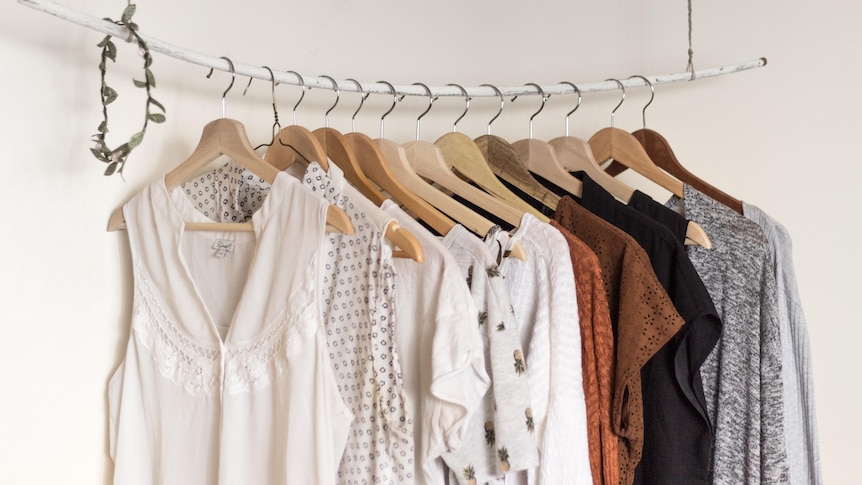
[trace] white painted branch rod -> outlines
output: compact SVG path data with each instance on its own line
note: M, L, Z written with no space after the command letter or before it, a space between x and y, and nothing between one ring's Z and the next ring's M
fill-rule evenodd
M50 0L17 0L20 4L117 38L126 39L130 36L127 30L112 23L83 13ZM209 68L230 72L229 64L222 58L192 51L160 40L139 32L140 36L146 41L151 51ZM767 58L762 58L734 65L708 68L694 71L696 79L721 76L766 66ZM259 67L233 61L237 75L270 81L269 71ZM582 93L619 90L618 84L612 80L579 84L575 83ZM687 72L646 76L653 84L662 84L689 81L692 75ZM538 91L531 86L498 87L504 96L537 95ZM387 85L379 82L361 82L364 92L376 94L392 94ZM557 83L541 86L546 95L575 93L570 85ZM394 85L396 93L400 95L427 96L423 88L415 85ZM328 78L303 76L306 87L334 89ZM434 96L463 96L462 92L454 86L435 86L429 88ZM464 87L470 97L493 97L497 95L492 88L480 86ZM276 82L300 86L299 78L292 73L283 71L274 71ZM346 80L336 80L339 90L349 92L359 92L355 84ZM619 79L625 87L641 87L646 85L642 78Z

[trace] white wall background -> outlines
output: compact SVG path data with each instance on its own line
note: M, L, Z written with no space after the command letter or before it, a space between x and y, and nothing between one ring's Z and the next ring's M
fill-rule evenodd
M121 357L128 334L131 287L126 235L104 232L109 213L192 151L206 122L220 115L219 97L230 79L226 73L205 80L206 70L159 55L155 56L156 97L167 106L168 123L151 127L143 145L133 153L123 179L102 177L103 166L89 155L89 138L101 119L98 92L98 34L8 1L0 9L0 129L3 175L0 205L5 212L0 254L0 483L111 483L106 434L106 380ZM730 194L760 206L786 225L794 237L796 267L812 340L820 440L826 484L858 483L858 457L862 455L858 348L862 330L857 304L862 266L853 249L860 239L857 195L862 173L857 147L862 101L859 88L862 5L848 1L800 2L728 0L721 2L694 2L695 67L730 64L766 55L768 67L727 77L659 87L647 124L665 135L687 168ZM135 18L145 33L182 46L252 64L371 81L514 85L521 83L587 82L612 77L682 71L686 61L686 2L548 1L439 0L432 2L318 0L314 2L191 0L142 2ZM109 73L122 98L111 109L112 142L133 132L141 121L141 98L129 79L140 74L134 47L123 44ZM229 96L228 115L246 123L253 144L267 141L271 124L268 83L256 81L244 99L237 88ZM617 94L585 96L583 108L572 119L572 134L585 139L608 123ZM538 106L535 96L509 103L493 132L512 141L526 137L528 116ZM387 120L387 137L404 142L413 136L413 118L425 107L425 99L406 99ZM423 122L423 137L432 141L448 130L463 104L450 97L438 102ZM535 122L535 137L547 139L563 134L563 117L573 100L557 96ZM300 124L319 127L333 92L315 89L299 109ZM495 99L477 99L458 130L477 137L496 108ZM640 128L640 108L648 93L632 91L617 116L617 126L632 130ZM97 16L119 17L126 2L67 0L66 4ZM377 120L390 101L374 96L358 117L358 129L377 136ZM346 132L359 97L345 93L331 125ZM284 85L277 89L283 120L288 120L299 89ZM626 180L660 198L667 195L646 180L635 177Z

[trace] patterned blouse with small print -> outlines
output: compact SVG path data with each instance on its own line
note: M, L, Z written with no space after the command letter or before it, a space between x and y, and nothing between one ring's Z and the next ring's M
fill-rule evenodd
M333 179L342 179L340 169L331 163L329 174L316 163L310 163L302 179L303 185L322 196L325 200L345 210L356 229L353 235L328 233L329 250L323 254L324 274L324 312L328 347L340 393L346 404L355 415L338 474L340 484L389 483L413 483L415 474L412 418L407 415L400 363L394 341L395 336L394 273L391 249L385 242L383 233L353 203Z
M517 323L509 300L507 288L497 265L485 244L462 226L457 225L441 239L458 263L466 279L478 311L476 322L483 337L486 369L492 380L492 386L482 399L482 406L474 415L459 449L444 454L443 458L460 484L465 485L488 482L510 471L524 470L538 465L538 453L529 386Z

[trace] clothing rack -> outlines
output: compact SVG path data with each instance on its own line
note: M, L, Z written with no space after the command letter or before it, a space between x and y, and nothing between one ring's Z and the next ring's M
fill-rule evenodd
M20 4L117 38L130 39L129 33L126 29L108 21L91 16L50 0L17 0ZM293 72L273 71L275 82L299 86L304 83L305 87L354 92L394 95L391 89L383 82L361 82L361 87L348 80L335 80L335 87L329 79L322 77L303 76L302 80ZM231 73L230 64L222 58L197 52L168 43L139 32L140 36L147 44L150 50L181 60L209 68ZM765 56L757 59L733 65L708 68L694 71L694 80L721 76L745 71L765 66L767 62ZM234 62L235 74L270 81L270 71L257 66ZM645 76L653 85L673 83L693 80L691 71L661 75ZM581 93L620 90L620 85L615 81L605 81L576 84ZM497 86L503 96L539 95L539 90L533 86ZM545 95L572 94L576 91L568 84L555 83L539 85ZM495 97L500 95L487 85L464 87L468 97ZM429 96L425 89L417 85L394 85L395 95ZM464 96L463 92L455 85L429 87L432 96ZM619 79L623 87L642 87L647 85L645 80L640 78Z

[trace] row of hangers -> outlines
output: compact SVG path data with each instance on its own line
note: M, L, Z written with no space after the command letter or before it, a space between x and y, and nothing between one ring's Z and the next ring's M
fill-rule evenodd
M296 123L296 110L308 89L298 73L290 71L300 79L302 94L293 109L294 124L282 128L279 121L275 93L276 82L271 72L274 121L271 142L252 148L242 123L225 117L225 98L235 82L236 73L230 60L223 57L231 67L232 80L222 96L223 117L207 124L196 148L188 158L164 176L166 188L172 190L224 154L271 184L276 174L297 160L317 162L326 171L330 160L338 165L352 186L377 207L389 197L440 235L445 235L457 222L483 237L497 224L458 201L437 187L441 187L513 227L518 226L524 213L528 212L544 222L549 219L503 184L501 179L544 206L554 210L560 198L532 176L537 175L574 196L582 196L582 183L569 172L583 171L621 201L628 202L634 190L611 175L630 167L682 198L682 180L709 195L724 194L716 198L741 212L741 203L705 183L682 168L666 141L660 134L645 128L632 134L613 127L613 116L625 99L625 87L617 79L623 98L611 113L611 126L596 133L588 142L569 136L569 117L581 106L582 96L576 85L566 82L578 96L578 104L566 116L566 135L547 142L532 138L532 123L549 98L538 85L531 83L541 97L541 107L530 118L530 138L511 143L491 133L491 125L502 112L505 98L495 86L484 84L497 92L501 101L499 112L488 122L488 133L474 140L457 131L457 123L468 113L471 97L458 85L465 98L465 109L453 125L453 130L432 143L420 141L420 123L437 99L423 83L416 83L428 93L429 105L416 120L416 140L401 145L384 137L384 120L401 100L392 85L382 80L391 90L394 103L380 118L380 138L373 140L367 135L355 131L355 118L368 96L356 80L350 79L361 93L360 106L352 115L353 132L344 134L328 126L328 116L341 99L335 79L322 75L332 82L337 101L325 112L325 126L312 131ZM384 232L398 249L396 257L409 257L420 262L424 259L421 246L413 235L393 222ZM338 207L330 206L327 215L327 230L352 234L354 229L347 214ZM186 223L187 230L244 231L253 230L250 223ZM690 222L686 243L712 247L708 237L698 225ZM111 215L109 230L125 228L120 208ZM523 248L515 243L508 256L526 259ZM654 87L644 76L632 76L642 78L650 87L653 95L643 110L653 101ZM254 150L268 146L263 158ZM606 173L600 164L613 160ZM680 179L670 177L662 168Z

